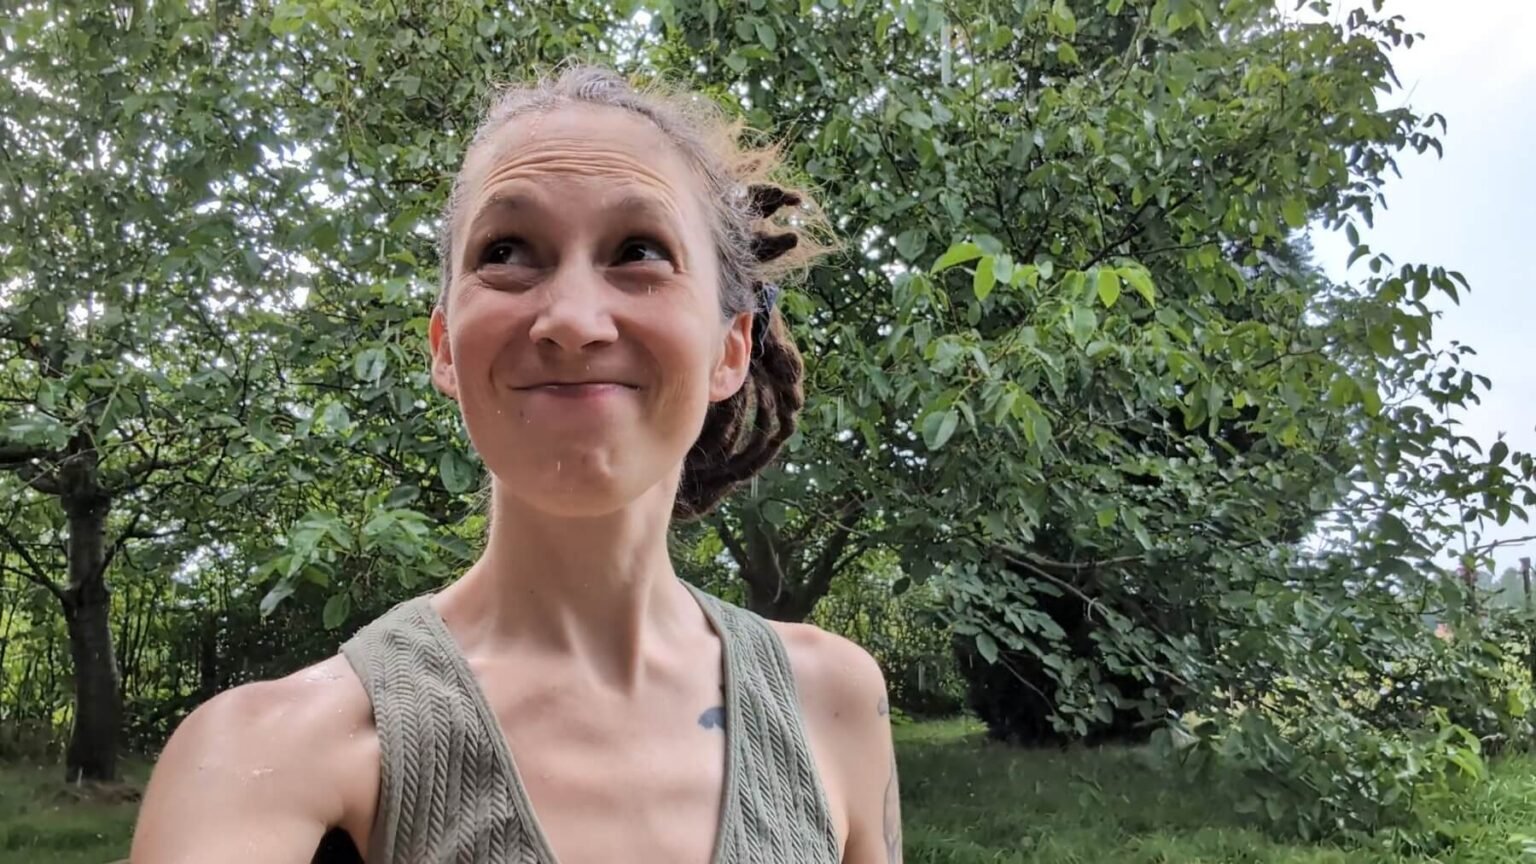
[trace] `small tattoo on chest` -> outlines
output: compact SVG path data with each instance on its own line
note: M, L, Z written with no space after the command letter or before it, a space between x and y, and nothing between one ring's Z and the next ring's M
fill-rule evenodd
M699 717L697 722L703 729L725 729L727 717L724 706L715 706L704 711Z

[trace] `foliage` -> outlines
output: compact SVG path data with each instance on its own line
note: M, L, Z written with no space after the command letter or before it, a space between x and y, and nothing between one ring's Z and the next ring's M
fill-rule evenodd
M901 572L894 555L887 554L868 568L845 572L818 604L810 619L814 624L855 641L871 653L884 672L892 708L914 717L949 717L958 714L963 706L964 686L951 646L953 635L942 616L940 592L935 584L915 585ZM905 580L904 590L893 592L894 585Z

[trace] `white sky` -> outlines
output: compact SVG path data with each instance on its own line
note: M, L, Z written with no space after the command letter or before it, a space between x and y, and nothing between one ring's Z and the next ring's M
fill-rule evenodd
M1436 342L1444 348L1454 339L1477 349L1470 368L1493 379L1493 391L1463 415L1463 432L1489 448L1501 432L1513 451L1536 452L1536 213L1536 51L1536 0L1389 0L1385 10L1405 16L1404 29L1424 35L1412 48L1398 52L1394 62L1408 103L1420 113L1439 112L1448 119L1444 159L1407 152L1398 158L1404 179L1391 181L1384 190L1389 210L1377 213L1374 229L1362 227L1362 240L1399 263L1425 263L1462 271L1473 288L1457 307L1446 300L1437 305L1445 311L1435 328ZM1350 248L1342 236L1316 231L1314 239L1318 261L1337 280L1369 276L1363 261L1346 275L1344 268ZM1501 548L1495 553L1497 569L1516 564L1520 556L1536 556L1536 542ZM1486 540L1509 539L1536 533L1536 521L1490 529Z

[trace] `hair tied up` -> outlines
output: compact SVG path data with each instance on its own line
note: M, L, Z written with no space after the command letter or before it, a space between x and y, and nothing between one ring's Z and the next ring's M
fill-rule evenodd
M783 207L800 205L802 201L801 197L780 187L769 184L753 184L748 187L749 211L754 218L767 218Z
M757 293L760 298L760 307L754 314L751 331L753 360L756 361L761 359L769 334L769 328L780 293L780 287L777 283L768 282L759 284Z

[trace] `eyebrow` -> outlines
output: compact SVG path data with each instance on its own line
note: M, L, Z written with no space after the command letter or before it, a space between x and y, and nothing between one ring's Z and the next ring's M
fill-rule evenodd
M608 206L610 209L636 216L648 217L665 220L681 220L682 215L672 202L653 195L642 194L637 192L630 192Z
M468 228L467 236L472 238L483 222L496 217L519 215L538 210L542 207L533 197L521 192L502 192L492 195L476 213ZM617 200L607 205L607 209L630 215L680 222L682 214L672 202L655 195L629 191Z
M513 215L526 211L537 209L538 205L529 195L516 192L503 192L492 195L475 213L469 227L470 236L474 234L474 229L489 217L505 215Z

